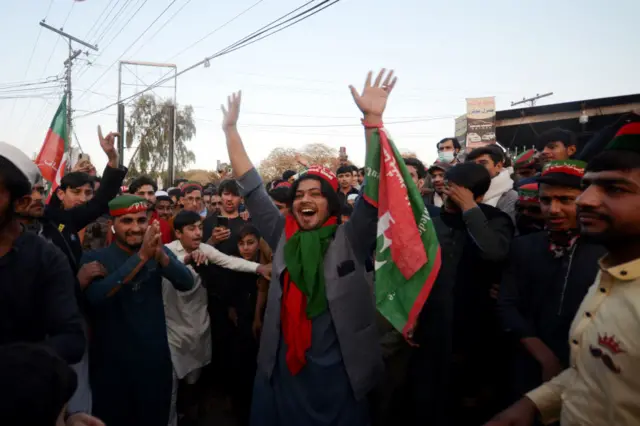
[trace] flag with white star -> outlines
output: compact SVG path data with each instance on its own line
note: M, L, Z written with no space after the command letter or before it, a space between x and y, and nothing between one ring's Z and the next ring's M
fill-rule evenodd
M430 293L440 268L440 248L434 227L419 190L411 178L410 174L400 154L385 129L375 129L373 139L368 141L370 145L367 156L365 170L366 177L363 195L367 201L378 207L377 244L375 254L375 292L377 309L389 322L407 338L411 338L419 314Z

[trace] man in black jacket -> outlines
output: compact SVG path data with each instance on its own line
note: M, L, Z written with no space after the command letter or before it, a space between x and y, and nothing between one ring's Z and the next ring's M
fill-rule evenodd
M41 342L51 346L66 362L75 363L81 359L85 346L82 324L74 292L74 275L67 261L58 248L24 228L17 219L15 210L24 209L30 204L29 193L33 184L39 179L39 171L33 162L17 148L0 141L0 345L16 342Z
M118 194L127 170L127 169L118 165L119 156L114 143L117 133L109 133L105 138L99 129L98 135L101 147L107 156L108 162L103 174L99 188L88 202L74 206L68 204L69 209L65 209L57 194L52 195L50 204L42 209L42 185L34 186L32 195L34 200L31 205L20 208L19 212L22 222L28 227L52 242L65 253L74 273L78 273L78 264L83 252L78 232L108 212L108 202ZM84 280L80 279L81 286ZM90 280L86 276L88 284Z
M447 425L466 424L466 420L491 415L491 407L495 399L480 401L478 397L486 388L487 381L498 383L494 376L496 361L491 359L491 355L498 351L498 321L493 311L494 302L490 295L492 285L499 282L501 264L507 257L514 229L511 219L498 209L481 203L483 196L490 186L491 178L485 167L472 163L458 164L447 171L445 177L448 182L444 190L447 198L439 216L432 218L441 248L442 265L432 291L421 312L414 338L417 345L411 357L409 373L414 409L412 424ZM479 414L473 407L461 405L463 399L482 409ZM471 421L467 424L479 424L481 420Z
M525 393L549 380L569 366L569 328L583 298L594 281L598 270L598 259L606 253L604 247L586 242L579 238L575 199L582 193L580 185L585 163L578 161L554 161L546 164L539 178L539 196L541 211L546 223L546 232L540 232L516 238L511 246L509 266L502 277L498 306L504 329L510 334L516 347L511 383L514 398L519 399Z

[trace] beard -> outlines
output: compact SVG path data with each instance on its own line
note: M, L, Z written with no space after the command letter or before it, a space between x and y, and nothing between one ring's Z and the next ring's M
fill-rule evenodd
M144 235L142 232L140 235L136 234L121 235L115 234L115 239L120 245L129 249L132 251L136 251L140 249L142 245L142 242ZM131 239L135 236L140 236L139 241L133 243L126 240Z

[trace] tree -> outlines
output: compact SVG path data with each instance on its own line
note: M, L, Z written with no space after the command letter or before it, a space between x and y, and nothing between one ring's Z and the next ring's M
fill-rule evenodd
M281 177L283 172L287 170L301 170L301 166L297 163L296 156L299 153L309 164L326 166L333 170L337 167L338 161L338 153L336 149L327 146L321 143L317 143L304 146L301 151L291 148L276 148L259 164L258 169L264 180L268 182Z
M158 101L154 95L143 95L135 102L132 112L126 122L126 144L129 149L136 145L135 150L129 165L129 176L134 177L144 174L156 178L167 171L169 144L170 115L172 110L173 102L167 99ZM174 145L174 166L177 174L195 160L195 154L187 148L186 143L194 137L196 133L192 106L188 105L178 110L176 124L176 139Z

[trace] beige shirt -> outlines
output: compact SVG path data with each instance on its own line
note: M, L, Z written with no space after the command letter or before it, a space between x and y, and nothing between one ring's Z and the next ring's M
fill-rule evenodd
M640 426L640 259L616 266L608 266L606 255L600 262L600 270L593 285L585 297L575 317L570 330L569 341L571 348L571 366L553 379L527 394L537 407L545 424L561 419L561 426Z

